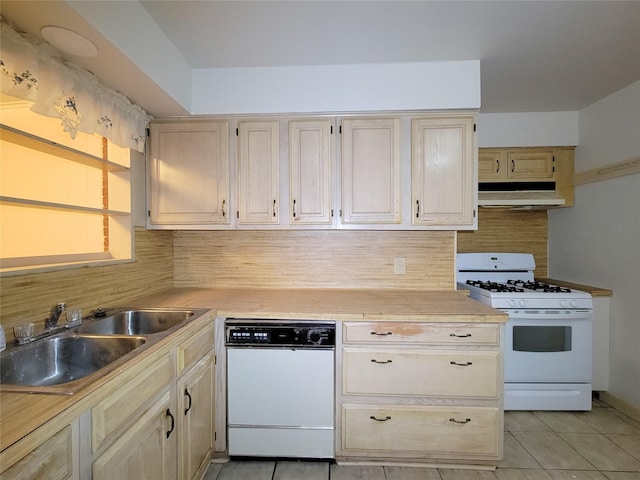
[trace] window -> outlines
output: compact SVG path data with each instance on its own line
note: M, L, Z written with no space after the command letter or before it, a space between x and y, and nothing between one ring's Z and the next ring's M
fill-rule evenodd
M2 272L20 272L66 265L81 265L131 259L132 249L131 193L129 162L129 150L118 147L99 136L80 133L73 141L62 129L58 120L31 113L24 101L11 106L2 104L0 134L0 267Z

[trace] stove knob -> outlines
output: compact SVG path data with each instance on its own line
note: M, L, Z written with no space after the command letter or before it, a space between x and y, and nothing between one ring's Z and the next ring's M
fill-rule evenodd
M576 299L570 301L570 303L571 307L576 308L578 307L578 300L574 300Z
M513 299L512 299L508 301L508 306L512 308L515 308L516 306L516 301Z
M519 306L523 308L526 307L527 303L527 300L523 299L520 299L518 303L519 303Z
M560 306L564 308L570 307L569 306L569 301L565 299L564 300L560 300Z

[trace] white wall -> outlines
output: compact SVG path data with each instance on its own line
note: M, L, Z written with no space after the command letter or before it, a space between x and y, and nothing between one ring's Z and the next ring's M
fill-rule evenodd
M614 293L611 299L610 356L610 380L609 393L635 408L640 408L640 173L582 185L576 187L574 208L553 210L549 212L549 273L551 277L612 289ZM579 145L576 151L576 172L582 171L640 157L640 81L601 100L579 112Z
M398 110L457 109L480 109L480 61L473 60L453 62L433 62L345 65L245 68L198 69L193 71L193 114L227 114L343 112Z
M515 113L500 113L480 114L478 120L478 141L479 147L519 147L548 146L576 146L578 142L578 112L570 111L568 112L537 112Z

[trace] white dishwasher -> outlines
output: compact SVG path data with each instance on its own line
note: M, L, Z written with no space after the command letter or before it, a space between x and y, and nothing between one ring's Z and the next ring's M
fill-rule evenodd
M227 319L225 323L227 355L227 397L228 447L230 456L313 458L333 458L335 424L334 403L335 324L327 322Z

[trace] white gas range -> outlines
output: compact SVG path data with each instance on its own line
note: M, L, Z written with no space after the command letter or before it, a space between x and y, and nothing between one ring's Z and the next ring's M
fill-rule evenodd
M504 354L505 410L591 410L592 340L593 308L591 294L584 292L535 281L534 276L535 263L532 255L508 253L468 253L457 255L457 275L458 289L469 289L471 298L509 314L504 333Z

